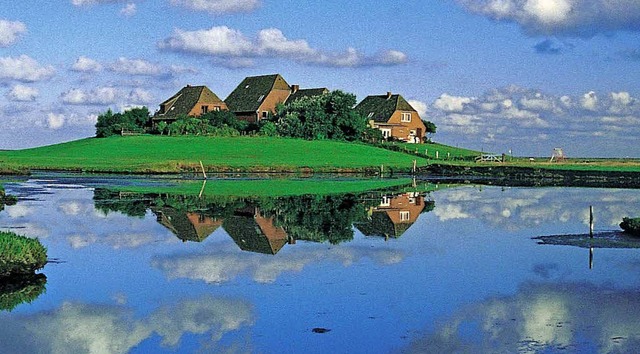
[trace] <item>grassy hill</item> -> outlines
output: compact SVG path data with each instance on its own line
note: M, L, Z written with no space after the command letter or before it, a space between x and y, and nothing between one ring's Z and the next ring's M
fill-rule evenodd
M207 170L221 172L229 171L276 172L310 171L321 172L348 171L362 171L368 168L379 168L382 164L387 169L408 171L412 167L414 159L418 161L418 166L425 165L427 160L402 153L373 147L362 144L331 141L310 141L294 139L257 137L208 137L120 136L107 138L89 138L55 145L15 151L0 151L0 165L5 169L34 169L96 172L165 173L195 171L200 169L199 160L203 163Z

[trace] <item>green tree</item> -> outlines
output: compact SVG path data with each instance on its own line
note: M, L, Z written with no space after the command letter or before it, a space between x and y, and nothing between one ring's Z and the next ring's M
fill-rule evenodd
M150 127L151 119L148 109L145 107L140 108L134 108L123 113L114 113L110 108L104 113L99 115L95 126L96 128L96 137L107 137L120 134L124 130L136 132L143 132Z
M337 90L327 94L301 98L287 105L278 106L275 118L278 125L278 133L283 136L310 139L330 139L351 141L360 139L366 128L366 120L357 113L353 108L356 102L355 95Z

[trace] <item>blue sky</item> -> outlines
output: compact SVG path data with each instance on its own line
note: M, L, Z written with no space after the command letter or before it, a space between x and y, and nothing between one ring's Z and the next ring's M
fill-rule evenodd
M160 103L187 84L208 86L224 99L245 76L279 73L291 84L339 89L356 94L359 100L371 94L400 93L439 128L434 141L499 153L512 150L515 155L550 156L554 147L562 147L568 156L640 156L640 8L638 0L513 0L369 1L355 2L311 0L298 4L265 0L64 0L3 3L0 21L0 149L18 149L93 136L96 116L108 108L119 110L146 104L154 112Z

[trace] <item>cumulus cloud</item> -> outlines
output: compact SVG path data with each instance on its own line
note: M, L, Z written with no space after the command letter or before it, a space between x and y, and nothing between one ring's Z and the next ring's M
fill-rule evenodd
M544 156L553 146L548 145L569 146L581 151L578 156L618 156L635 155L640 153L630 141L640 135L640 127L634 123L640 121L640 102L631 93L624 91L601 94L591 91L578 96L564 95L550 95L537 90L513 86L491 90L478 97L468 97L443 94L430 105L427 113L429 117L438 127L437 139L452 138L468 146L473 146L478 149L485 147L494 152L506 151L513 148L524 154L536 155L543 146ZM611 138L618 141L629 140L627 151L614 153L613 147L609 150ZM456 144L449 139L448 143Z
M418 113L423 119L426 117L428 106L425 102L417 100L408 100L408 102Z
M26 25L24 23L17 21L9 21L0 19L0 47L6 47L13 44L18 41L21 35L27 31Z
M249 12L255 10L260 5L260 1L256 0L171 0L171 4L175 6L179 6L190 10L207 12L213 15L219 15L231 13Z
M129 17L134 16L137 12L137 7L135 3L130 3L124 6L120 11L120 13L122 16Z
M499 21L515 22L531 35L552 35L582 37L590 37L598 34L619 31L640 31L640 2L633 0L478 0L457 0L461 5L468 10Z
M71 3L75 6L84 6L100 4L119 3L125 3L131 0L71 0Z
M73 65L72 68L73 71L82 72L98 72L102 70L103 66L98 62L90 58L84 56L80 56Z
M255 38L249 38L239 31L225 26L219 26L208 29L189 31L175 28L173 35L158 43L158 47L162 50L202 55L210 56L214 59L214 63L223 64L228 63L232 66L244 67L252 63L251 58L284 58L307 64L337 67L387 66L403 64L408 61L406 54L396 50L385 51L371 56L359 52L353 48L348 48L342 53L329 53L314 48L304 39L288 39L281 30L276 28L270 28L259 31Z
M152 76L157 76L163 74L163 70L161 66L157 64L152 63L142 59L129 59L124 57L120 57L115 62L111 64L110 69L115 72L125 74L131 75Z
M14 80L24 82L33 82L46 80L52 77L55 73L55 69L51 66L42 66L34 59L26 55L22 55L18 57L0 57L0 80Z
M28 102L33 101L37 98L39 94L38 90L32 87L18 84L11 89L7 95L7 98L12 101L24 102Z
M78 88L71 89L61 94L60 98L63 103L71 105L110 105L118 103L125 103L129 104L134 103L138 103L142 104L149 103L153 100L153 95L148 91L140 88L136 88L132 90L128 90L112 87L98 87L91 90L76 89Z
M46 122L49 129L56 130L62 127L65 123L65 116L62 114L48 113Z

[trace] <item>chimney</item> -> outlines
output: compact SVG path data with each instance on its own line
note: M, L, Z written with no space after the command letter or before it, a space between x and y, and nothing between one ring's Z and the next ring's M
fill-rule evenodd
M392 94L391 90L390 92L389 90L386 95L386 98L387 100L391 98Z
M292 93L296 93L299 89L299 85L295 84L297 85L292 85L291 88Z

